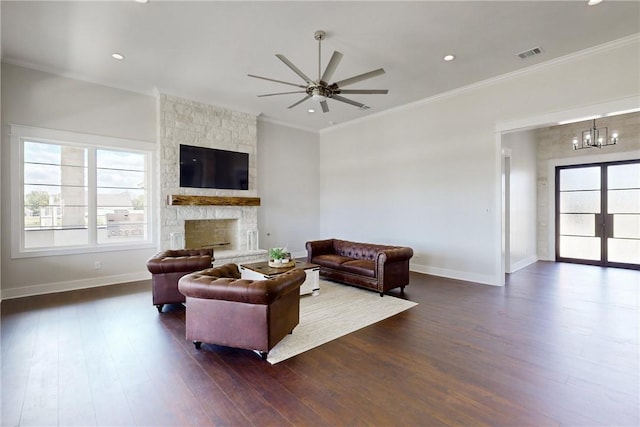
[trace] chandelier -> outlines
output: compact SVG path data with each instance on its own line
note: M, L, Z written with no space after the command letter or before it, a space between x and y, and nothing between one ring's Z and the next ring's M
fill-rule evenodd
M610 138L608 136L608 128L606 127L596 128L596 119L593 119L593 124L591 128L582 132L582 138L574 137L572 141L573 149L575 150L589 148L601 148L605 146L613 145L617 144L619 135L617 131L613 131Z

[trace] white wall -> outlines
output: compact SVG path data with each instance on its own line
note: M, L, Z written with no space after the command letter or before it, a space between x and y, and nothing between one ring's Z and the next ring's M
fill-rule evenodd
M15 184L10 181L8 124L14 124L155 142L155 99L151 96L120 90L7 64L2 64L1 108L2 120L2 194L10 194L10 186ZM114 252L90 253L75 255L12 259L10 247L10 200L3 196L1 205L2 229L2 298L6 298L141 279L149 277L145 264L147 259L154 253L155 248ZM97 259L102 262L102 270L93 270L94 263Z
M293 128L259 119L258 124L259 194L261 198L261 206L258 212L258 220L261 248L267 248L286 245L291 252L297 256L306 256L305 241L319 239L319 180L319 137L317 133Z
M502 147L510 149L510 210L509 214L510 234L510 251L508 272L513 272L537 261L537 199L536 195L537 187L537 146L536 131L530 130L505 134L502 138Z
M491 284L502 284L500 264L500 138L495 135L497 124L639 95L640 91L640 45L636 36L509 75L323 131L320 137L320 231L323 236L411 246L414 250L412 269L428 273Z

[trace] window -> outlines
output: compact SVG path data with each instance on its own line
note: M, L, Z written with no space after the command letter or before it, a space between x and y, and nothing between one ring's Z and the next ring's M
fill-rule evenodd
M12 156L12 196L13 256L19 257L58 253L74 253L92 251L114 250L152 245L150 192L151 162L154 144L89 135L11 125Z

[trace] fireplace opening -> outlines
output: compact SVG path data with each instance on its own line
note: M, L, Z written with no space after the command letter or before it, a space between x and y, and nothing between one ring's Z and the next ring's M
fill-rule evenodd
M189 249L198 248L214 248L214 250L229 251L238 250L238 219L218 219L212 220L206 219L204 220L185 220L185 248Z

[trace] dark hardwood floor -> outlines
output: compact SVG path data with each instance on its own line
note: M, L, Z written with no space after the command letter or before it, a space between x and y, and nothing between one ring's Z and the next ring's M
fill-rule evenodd
M539 262L510 276L504 288L485 286L413 273L404 297L419 302L419 306L271 367L252 352L208 345L197 351L184 337L184 306L168 306L160 316L151 302L149 281L2 301L2 425L120 426L139 425L151 426L228 425L237 426L336 425L417 426L458 425L516 426L531 425L640 425L639 323L640 272L580 265Z

